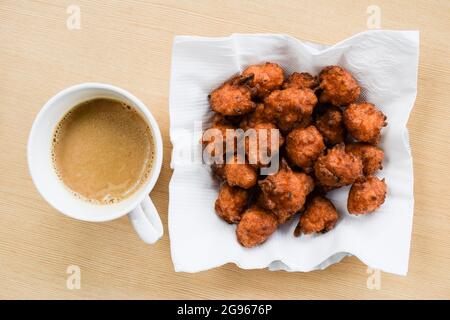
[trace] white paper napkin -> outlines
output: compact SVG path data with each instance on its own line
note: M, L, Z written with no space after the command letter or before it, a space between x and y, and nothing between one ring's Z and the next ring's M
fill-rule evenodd
M237 34L222 38L210 38L191 36L175 36L173 47L170 93L170 133L173 149L171 164L174 171L170 184L169 221L172 260L176 271L195 272L219 266L231 262L246 269L267 267L271 270L306 271L325 268L350 254L356 256L370 267L397 274L407 275L413 212L413 169L406 125L416 97L419 44L419 33L415 31L386 31L380 30L360 33L333 46L327 46L303 42L286 35L264 34L253 35ZM384 169L377 174L385 178L388 186L388 194L384 205L374 213L362 216L350 216L346 209L348 186L327 194L341 214L335 229L325 234L294 237L293 232L298 220L294 219L282 226L262 245L248 250L237 243L235 233L235 225L230 225L218 218L214 210L214 203L218 193L218 184L212 179L209 167L201 163L201 147L199 143L202 128L206 128L211 115L207 97L210 92L233 74L240 72L248 65L267 61L276 62L284 68L287 74L296 71L317 74L326 65L339 65L350 71L361 85L363 98L373 103L387 115L388 126L383 129L381 147L385 150ZM203 127L199 127L198 121L204 121Z

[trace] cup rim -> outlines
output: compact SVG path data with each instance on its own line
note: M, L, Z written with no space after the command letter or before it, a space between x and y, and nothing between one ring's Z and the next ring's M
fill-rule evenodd
M149 196L149 194L154 187L159 177L162 165L163 157L163 146L161 132L155 118L145 104L135 96L126 90L110 84L95 82L85 82L70 86L60 91L51 97L43 106L39 111L34 121L29 134L27 146L27 162L29 171L33 182L40 195L56 210L67 216L78 220L94 222L98 222L114 220L127 214L138 206L145 196ZM155 158L151 177L135 192L143 192L141 196L137 198L127 206L112 212L106 217L101 217L94 215L85 216L81 217L64 208L56 206L51 196L40 187L35 174L32 168L33 156L31 153L31 146L33 145L38 125L46 115L49 109L53 106L55 102L65 96L84 89L96 89L114 92L129 99L142 113L150 126L153 135L155 146ZM101 206L110 206L101 204Z

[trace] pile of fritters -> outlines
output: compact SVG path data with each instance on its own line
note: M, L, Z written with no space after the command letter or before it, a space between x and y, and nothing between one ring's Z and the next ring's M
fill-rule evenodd
M328 232L336 225L339 214L331 201L325 197L328 191L344 186L351 185L347 203L348 213L355 215L366 214L374 211L384 203L387 188L385 182L373 175L382 167L384 152L378 146L381 136L381 130L386 124L386 117L374 104L359 101L361 89L354 77L346 70L338 66L327 66L317 76L296 72L286 77L283 69L278 64L267 62L247 67L240 75L233 77L211 92L209 99L211 109L215 112L212 128L220 130L224 142L231 137L226 135L227 129L259 130L266 129L279 129L279 135L267 139L278 139L278 150L269 150L269 154L280 161L278 173L262 176L260 170L264 166L258 158L259 153L252 152L246 147L246 159L240 163L235 161L212 165L213 174L222 181L215 209L219 217L231 224L237 224L236 232L239 243L245 247L253 247L262 243L281 225L293 217L297 213L301 213L294 235ZM213 139L204 137L202 141L205 147L213 150ZM232 154L231 159L236 160L236 154Z

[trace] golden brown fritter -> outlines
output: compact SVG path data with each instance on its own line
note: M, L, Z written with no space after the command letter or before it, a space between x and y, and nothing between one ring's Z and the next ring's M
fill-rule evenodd
M356 101L360 94L360 88L357 82L349 72L338 66L327 66L319 74L320 89L323 89L320 98L320 103L330 103L336 106L344 106Z
M241 218L241 213L244 211L249 198L249 193L247 190L237 187L230 187L227 183L223 183L221 186L218 197L215 203L215 208L217 215L230 224L239 222Z
M363 165L363 171L365 176L373 175L377 170L382 169L382 162L384 157L384 153L382 149L378 147L363 143L353 143L346 145L346 152L352 153L352 154L361 158Z
M211 108L215 112L212 127L217 135L205 134L201 141L215 160L227 159L223 164L218 162L211 165L212 172L222 183L215 205L216 214L228 223L237 223L236 233L239 243L246 247L253 247L263 242L283 223L297 213L301 216L293 235L328 232L336 225L339 215L332 202L325 197L326 192L347 185L352 185L348 197L348 211L352 214L364 214L377 209L384 201L387 184L372 175L381 167L384 156L384 151L376 146L380 140L382 127L386 125L386 116L371 103L357 103L361 90L356 80L348 71L338 66L326 66L318 76L295 72L285 79L283 69L275 63L267 62L247 67L241 75L231 78L208 96ZM274 138L273 129L277 130L278 145L272 147L271 143ZM222 141L223 152L216 155L218 140ZM286 157L290 163L302 172L293 171L282 157ZM272 167L276 174L266 172ZM226 146L232 144L233 148L226 150ZM275 166L280 159L280 167Z
M251 79L247 84L255 89L255 95L259 98L263 98L269 94L273 90L280 88L284 80L284 71L279 65L274 63L267 62L262 64L252 65L248 67L243 71L242 75Z
M359 141L377 145L380 141L382 128L387 125L386 120L386 116L371 103L363 102L365 103L355 103L348 106L344 112L344 124L349 134Z
M349 193L347 204L348 213L357 215L370 213L377 209L384 203L387 190L386 184L384 180L380 180L374 176L369 176L364 180L355 182L352 186Z
M314 188L314 183L312 178L306 174L292 171L284 161L282 162L280 170L276 174L267 176L264 180L259 181L259 185L262 191L262 196L259 203L260 203L267 209L272 211L277 217L279 223L283 223L286 221L302 208L305 202L306 197Z
M302 89L306 88L314 90L318 85L320 83L318 82L318 78L308 73L304 72L303 73L293 72L287 79L283 84L282 89L293 88Z
M283 138L277 127L272 123L265 122L267 123L260 123L256 124L253 128L248 128L255 130L253 140L249 135L245 139L245 150L250 164L259 167L265 166L269 164L268 159L272 157L277 153L284 142ZM277 138L275 134L278 134L278 141L274 140ZM276 149L272 150L272 142L274 148ZM276 130L276 133L272 132L272 130Z
M237 186L246 189L248 189L256 185L257 179L257 172L252 166L245 162L245 159L241 161L242 163L238 162L238 157L234 156L232 161L225 164L224 169L224 176L226 180L230 186Z
M212 110L226 116L236 116L245 114L251 112L255 109L256 105L251 99L252 95L252 91L246 83L249 79L238 76L229 80L211 93L209 99Z
M327 145L333 145L344 142L345 136L345 128L343 122L343 117L341 109L338 107L329 105L325 107L324 111L318 115L315 121L315 125L316 127L322 135L324 140Z
M309 124L312 112L317 102L317 98L312 90L308 89L303 89L290 88L282 90L274 90L265 100L265 111L268 119L274 119L277 125L283 132L287 132L298 126L304 126Z
M294 236L298 236L302 233L306 234L315 233L324 233L334 228L339 216L337 211L335 207L331 201L326 198L322 196L315 196L307 203L307 207L304 213L302 213L300 217L299 222L294 232Z
M256 206L253 206L245 211L242 216L240 221L237 226L236 231L237 239L242 246L249 248L256 246L264 242L274 233L278 226L277 222L277 218L271 213L263 209Z
M286 150L288 157L292 164L305 169L312 167L313 163L325 148L322 136L314 126L310 126L306 128L297 128L291 131L286 138Z
M265 109L265 107L263 103L258 103L255 109L255 111L245 115L239 125L239 127L243 129L244 130L255 127L255 125L262 123L272 122L274 120L269 118L270 115L266 113L268 113Z
M211 127L203 132L202 139L202 143L206 145L205 148L209 155L214 156L216 151L219 147L215 142L216 138L219 139L219 135L222 140L222 153L226 153L226 144L228 140L229 146L235 146L236 141L236 137L229 131L227 135L227 130L234 130L237 128L231 124L226 118L219 114L216 114L213 118ZM229 150L229 152L235 153L234 147L233 150ZM209 129L215 129L218 131L213 131Z
M345 152L345 146L343 143L337 145L331 149L328 149L326 154L319 157L315 163L314 168L315 175L322 186L334 188L352 184L357 179L362 177L363 171L362 172L363 167L361 159L350 153Z

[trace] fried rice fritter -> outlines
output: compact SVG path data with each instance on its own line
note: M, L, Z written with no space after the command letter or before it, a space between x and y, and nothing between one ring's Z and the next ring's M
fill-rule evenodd
M320 103L330 103L336 106L344 106L356 101L360 94L360 87L355 79L348 71L341 67L337 66L327 66L319 74L320 89L322 90L320 97Z
M265 179L258 182L262 192L259 202L263 207L273 212L277 217L279 223L284 223L298 211L303 207L307 196L314 188L314 183L312 178L305 173L295 172L283 161L280 170L276 174L267 176Z
M291 131L286 138L286 149L287 155L291 163L304 169L310 168L319 155L324 151L325 147L322 136L315 126L311 126L304 128L296 128Z
M318 83L318 78L308 73L304 72L303 73L293 72L287 79L283 84L282 88L285 89L290 88L305 89L305 88L313 90L314 89L318 86L319 82Z
M222 142L222 153L226 153L226 146L227 144L235 146L236 140L235 135L230 133L229 131L227 135L227 130L234 130L237 128L231 124L226 118L219 114L216 114L213 118L211 127L203 132L202 139L202 143L205 144L206 151L210 156L214 156L219 146L216 142L216 138L221 138ZM232 150L233 154L236 150Z
M340 143L344 142L346 133L345 128L343 122L343 116L342 112L340 108L335 106L330 105L325 107L324 111L317 116L315 121L315 125L323 137L325 143L331 146Z
M275 90L264 100L266 117L271 120L273 119L277 125L283 132L287 132L298 126L305 126L310 123L313 110L317 102L317 98L312 90L306 89L289 88L282 90Z
M332 202L328 199L322 196L314 196L307 204L305 212L301 214L298 224L294 232L294 236L298 236L302 233L306 234L317 233L324 233L334 228L339 216L337 211L335 207Z
M237 186L246 189L248 189L256 185L257 181L257 173L255 169L244 160L240 162L238 161L238 157L234 156L232 161L225 163L224 168L223 174L225 179L230 186Z
M378 208L384 203L386 195L387 190L387 186L384 179L381 180L374 176L370 176L363 180L355 182L352 186L349 193L347 203L347 208L349 213L356 215L371 213Z
M245 137L245 151L251 165L255 165L257 167L267 166L269 164L267 160L273 157L277 152L278 154L279 148L284 144L284 139L275 124L268 122L262 123L255 124L253 128L248 128L255 130L255 135L253 139L249 137ZM278 134L278 141L276 141L277 137ZM271 148L274 147L274 150Z
M315 163L314 168L315 175L322 186L334 188L352 184L356 180L362 177L363 173L363 165L360 158L352 154L345 151L345 146L343 143L335 146L331 149L328 149L326 154L319 157Z
M349 134L357 140L361 142L365 142L376 145L380 142L381 136L381 129L387 125L386 120L386 116L371 103L363 102L365 103L354 103L348 106L344 112L343 116L344 118L344 124Z
M245 210L249 197L249 193L247 190L237 187L230 187L227 183L223 183L221 186L218 197L215 203L215 208L217 215L227 222L231 224L239 222L241 218L241 213Z
M373 175L377 170L382 169L382 162L384 157L384 153L382 149L378 147L363 143L354 143L346 145L346 152L350 153L361 158L363 165L363 171L365 176Z
M226 116L234 116L243 115L253 111L256 107L256 103L251 100L252 94L252 89L246 84L249 80L248 78L244 78L240 76L236 76L226 82L218 88L213 91L209 96L209 100L212 110Z
M272 122L273 119L269 119L267 115L266 114L267 112L263 103L258 103L254 111L244 116L242 120L239 125L240 129L246 130L250 128L254 128L257 124L263 123Z
M243 246L249 248L259 245L266 241L276 230L278 225L276 216L265 210L256 206L253 206L245 211L242 216L240 221L237 226L236 233L238 242Z
M261 99L268 95L272 91L280 88L283 83L284 79L284 71L279 65L274 63L267 62L262 64L252 65L248 67L242 72L242 76L251 78L247 85L255 89L255 96Z

